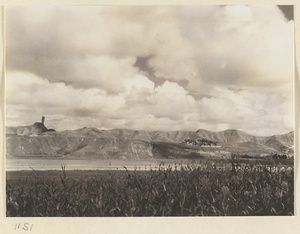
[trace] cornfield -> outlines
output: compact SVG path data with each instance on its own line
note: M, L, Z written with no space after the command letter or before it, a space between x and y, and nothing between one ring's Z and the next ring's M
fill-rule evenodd
M184 166L180 165L174 167L161 165L156 170L143 171L66 171L62 165L62 171L52 171L50 176L50 171L31 171L23 172L22 177L17 178L17 172L7 172L6 197L6 216L11 217L21 216L32 217L104 217L149 216L257 216L294 215L294 168L289 166L247 165L238 168L234 163L217 165L212 163L201 164L193 163Z

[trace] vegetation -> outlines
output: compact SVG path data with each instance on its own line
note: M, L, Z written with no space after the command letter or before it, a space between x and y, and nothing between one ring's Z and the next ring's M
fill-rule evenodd
M182 144L191 145L206 146L217 146L217 142L204 139L193 139L187 138L189 139L185 139L182 143Z
M242 164L233 161L229 163L221 162L206 162L191 163L186 165L165 166L161 165L156 170L143 171L66 171L62 165L62 171L35 171L23 172L22 177L18 178L17 172L7 172L6 199L7 209L6 216L54 216L58 217L85 216L206 216L246 216L269 215L294 215L294 167L278 165L262 165L254 163Z

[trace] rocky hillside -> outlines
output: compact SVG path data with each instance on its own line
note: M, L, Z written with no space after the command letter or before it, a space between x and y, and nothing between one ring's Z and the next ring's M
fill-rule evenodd
M20 156L24 157L28 156L84 158L108 158L139 159L162 158L229 157L233 153L257 156L274 153L284 153L293 154L294 135L293 131L287 134L264 137L258 136L253 136L237 130L227 130L220 132L213 132L205 130L191 131L142 131L122 129L106 130L101 130L94 128L86 128L58 132L46 130L42 131L36 131L35 126L31 126L7 128L7 156L10 157ZM213 142L213 145L190 145L189 142Z
M39 135L46 132L51 132L55 131L54 129L50 129L46 128L44 124L40 122L35 122L33 125L17 127L7 127L6 130L6 134L13 135L11 134L22 135Z

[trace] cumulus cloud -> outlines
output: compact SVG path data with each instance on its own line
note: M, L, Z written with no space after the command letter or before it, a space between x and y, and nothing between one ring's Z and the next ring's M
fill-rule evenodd
M76 128L88 125L103 128L133 128L153 130L195 130L202 128L219 131L229 128L236 128L255 134L264 135L287 132L293 128L293 21L289 21L277 6L185 6L161 7L147 6L57 7L13 7L7 7L7 54L6 59L7 125L24 125L37 121L36 116L45 115L54 128Z

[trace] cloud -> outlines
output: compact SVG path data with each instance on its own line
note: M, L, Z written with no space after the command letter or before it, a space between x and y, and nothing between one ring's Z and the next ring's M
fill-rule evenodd
M293 70L293 21L288 21L277 6L163 6L157 7L153 6L51 7L20 7L12 6L7 8L7 58L7 124L30 124L35 120L37 115L50 115L50 124L74 128L90 124L104 128L129 128L174 130L172 129L193 130L204 128L218 131L226 128L236 128L259 134L281 133L293 128L292 123L293 110L292 106ZM28 118L28 111L35 115Z
M38 120L39 120L41 115L52 116L53 119L57 118L57 115L61 117L77 117L86 116L98 119L105 113L107 114L114 113L125 103L124 99L120 96L106 95L105 91L93 88L89 89L77 89L72 86L61 83L51 83L47 80L31 74L17 73L8 73L6 81L8 87L14 87L7 89L7 114L21 118L24 123L29 124Z
M230 86L249 86L254 88L258 86L267 85L281 85L282 83L291 82L293 75L293 22L286 22L283 16L277 7L265 7L259 6L255 7L237 6L230 6L224 7L212 6L209 10L196 8L191 11L189 9L182 12L182 34L195 45L194 51L198 53L194 70L198 73L200 78L192 79L187 88L194 89L202 85L206 88L209 83L213 85L220 84ZM207 24L208 14L210 20ZM202 18L197 16L202 14Z
M256 92L250 92L247 90L239 90L241 91L227 89L222 87L216 87L214 92L218 95L207 98L203 98L202 100L200 109L205 113L205 122L213 124L226 124L230 128L243 129L243 130L256 135L271 135L275 132L280 133L284 133L288 129L293 129L293 103L287 101L284 95L280 95L276 92L272 93L266 93L258 91Z
M51 80L81 85L92 86L107 73L111 74L112 79L124 72L123 68L136 72L132 67L138 57L144 57L149 56L149 65L153 70L156 76L176 81L185 80L189 82L187 87L191 90L204 83L210 83L215 84L221 82L225 85L265 85L286 82L286 77L293 76L293 21L287 22L277 6L248 6L162 7L123 7L40 7L36 15L36 8L28 7L24 8L12 7L8 9L8 49L7 64L9 69L28 70L42 77L46 77ZM18 39L22 38L21 44Z

